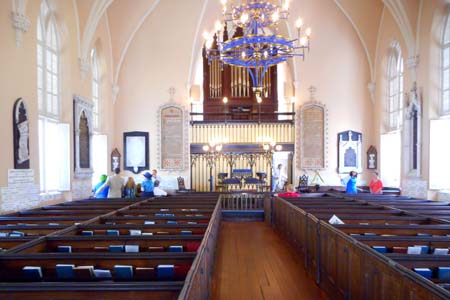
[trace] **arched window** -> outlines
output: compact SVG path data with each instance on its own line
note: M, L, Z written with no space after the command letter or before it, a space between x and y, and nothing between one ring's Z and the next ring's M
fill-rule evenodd
M430 120L430 189L443 190L450 191L450 183L448 179L448 171L450 167L450 161L448 158L448 154L450 150L450 144L447 139L448 133L450 130L450 87L450 14L445 19L443 25L441 45L441 91L440 112L441 118L434 120Z
M388 86L386 104L386 129L385 133L381 135L380 144L380 171L382 179L386 186L399 187L401 178L401 136L400 129L402 129L403 109L403 74L404 68L400 45L396 42L391 47L388 59L387 74L387 84Z
M60 112L61 108L60 101L60 48L55 17L46 0L42 0L37 22L37 86L39 118L38 124L39 130L39 152L40 182L41 192L46 193L52 193L63 190L67 190L70 183L69 147L69 125L60 123Z
M59 45L56 31L56 27L54 17L51 13L46 0L42 2L37 24L37 53L38 96L39 114L56 119L59 119L60 103L60 94L59 81L60 77L59 64Z
M403 60L400 47L396 42L391 49L391 52L389 57L388 68L388 73L387 77L388 81L388 90L387 113L388 121L387 123L388 127L388 131L393 131L401 129L402 123L403 97L403 73L404 69Z
M441 112L440 110L441 115L450 115L450 21L448 15L445 20L444 28L442 36L442 41L441 64Z
M92 82L92 93L93 109L92 113L93 119L93 130L99 130L100 118L99 114L100 108L99 110L100 102L100 71L97 51L94 47L91 52L91 60Z

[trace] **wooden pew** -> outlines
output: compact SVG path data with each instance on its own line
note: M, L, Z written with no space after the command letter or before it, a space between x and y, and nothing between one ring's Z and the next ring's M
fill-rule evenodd
M380 214L380 204L375 201L371 202L339 195L339 197L322 198L317 203L312 199L274 199L273 218L275 228L293 244L303 256L308 273L316 279L317 283L335 299L348 299L350 294L352 299L364 299L369 295L374 299L403 299L406 291L414 291L414 299L450 299L450 292L438 285L429 284L429 281L410 270L411 265L396 264L392 258L410 256L387 253L386 255L377 252L371 247L380 246L409 245L426 245L430 247L447 246L449 239L446 235L450 233L450 223L396 208L389 205L382 210L385 214ZM343 220L348 219L345 225L329 225L326 218L332 215L343 216ZM413 217L426 222L415 225L403 224L395 221L396 218L408 218L408 223ZM389 225L380 224L360 225L356 222L366 223L374 218ZM427 256L431 260L440 260L436 255L419 255L419 258ZM350 234L365 234L379 234L375 236L367 235L350 236ZM345 202L354 204L356 208L346 207ZM406 204L408 200L402 198L401 203ZM416 236L419 234L430 234L431 236Z
M114 280L91 282L60 282L56 276L56 264L93 265L95 268L113 270L115 265L131 265L135 267L153 267L158 265L171 264L184 269L194 263L197 267L189 273L189 288L199 285L203 287L205 283L193 278L203 278L204 272L198 266L198 262L202 260L202 269L206 262L212 267L214 251L208 251L215 244L220 216L217 195L210 194L206 196L194 197L169 197L162 199L141 199L132 202L121 199L99 200L92 199L48 207L1 217L9 224L25 221L43 225L21 226L13 227L46 235L21 244L12 244L10 249L0 256L0 269L9 271L0 273L0 298L11 299L49 299L97 298L120 299L126 298L139 299L176 299L184 285L184 277L176 277L174 281L136 281L122 282ZM43 282L25 282L22 267L41 265L44 275ZM100 246L104 250L111 245L138 245L140 253L119 252L98 252ZM138 236L130 235L130 230L169 232L169 235ZM176 211L174 216L155 217L155 213L160 213L162 208ZM45 225L48 219L60 221L53 233L50 225ZM58 246L71 246L71 253L58 253ZM167 252L169 246L182 246L183 252ZM148 247L164 247L164 252L148 252ZM119 231L119 236L104 235L108 229ZM81 231L96 231L94 236L81 236ZM200 247L197 252L187 249L193 243ZM154 220L154 225L144 225L144 221ZM181 231L187 231L193 233L188 235L180 235ZM194 300L199 298L190 297L185 294L184 299ZM210 218L214 220L212 224L208 224ZM177 224L166 224L175 220ZM196 209L187 212L182 209ZM83 217L94 215L91 219ZM94 209L90 209L90 204L94 205ZM190 225L186 222L197 222ZM124 224L132 222L136 224Z

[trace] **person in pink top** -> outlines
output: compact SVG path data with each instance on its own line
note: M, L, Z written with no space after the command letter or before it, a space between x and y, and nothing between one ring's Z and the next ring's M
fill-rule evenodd
M370 183L369 185L370 191L370 193L375 194L382 194L383 185L381 180L377 172L373 172L373 178Z
M295 192L294 188L292 184L288 184L286 190L287 188L287 191L283 193L279 193L278 196L279 197L283 198L286 197L300 197L300 194L296 192Z

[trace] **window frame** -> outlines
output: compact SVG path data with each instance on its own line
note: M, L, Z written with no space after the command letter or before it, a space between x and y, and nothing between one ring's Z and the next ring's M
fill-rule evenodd
M92 112L93 130L97 132L100 130L101 118L100 112L101 110L101 84L100 65L99 61L98 52L96 48L91 49L91 74L92 96L93 107ZM95 90L97 95L95 97Z
M388 59L387 74L387 93L386 106L387 132L393 132L402 129L403 124L404 96L404 62L401 49L399 44L396 41L391 48L391 52Z
M60 119L61 111L61 72L60 44L55 17L52 13L46 0L43 0L41 4L40 12L38 16L37 27L37 66L38 78L37 82L38 98L38 107L39 115L47 117L51 119L58 120ZM57 60L54 67L51 61L49 64L49 54L51 58ZM49 41L52 37L55 40L52 46ZM54 76L56 80L56 87L54 87ZM41 57L39 54L39 49L41 49ZM52 99L50 104L49 95ZM49 83L49 76L52 77ZM53 35L50 38L49 34ZM48 86L50 82L51 87Z
M440 92L439 115L442 117L450 116L450 13L445 18L441 39L440 62ZM447 86L448 87L444 88L445 77L444 73L447 73ZM448 54L447 65L445 65L445 51ZM445 97L445 93L447 93L447 97Z

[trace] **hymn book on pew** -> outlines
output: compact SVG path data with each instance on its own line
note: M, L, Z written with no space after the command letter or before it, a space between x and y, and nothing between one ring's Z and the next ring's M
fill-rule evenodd
M72 252L72 248L71 246L61 245L62 246L57 246L57 252L61 252L70 253Z
M450 267L438 267L438 273L437 271L438 279L445 280L450 280Z
M433 254L436 255L448 255L448 248L435 248Z
M94 277L94 266L78 266L73 269L74 271L75 276L76 280L81 281L89 281L93 279Z
M129 265L115 265L114 268L114 279L117 280L132 280L133 278L133 266Z
M108 249L109 249L109 252L124 252L124 246L122 245L110 245Z
M338 225L345 224L340 218L335 215L334 215L329 219L328 223L334 225Z
M119 230L106 230L106 235L111 236L119 236L120 234Z
M129 235L132 236L138 236L142 235L142 231L140 230L129 230Z
M413 271L422 276L428 279L431 279L432 275L432 273L431 269L427 268L413 268Z
M56 266L56 270L57 278L61 280L69 280L74 279L75 275L74 271L75 265L73 264L57 264Z
M174 276L174 265L158 265L157 268L157 276L158 280L172 280Z
M179 245L171 245L173 246L169 246L169 252L183 252L183 246Z
M139 245L125 245L125 252L130 253L134 253L139 252Z
M422 247L418 246L411 246L407 248L407 254L418 255L420 255L422 251Z
M94 274L95 278L100 279L112 279L112 275L110 270L100 269L94 269Z
M26 266L22 269L25 280L32 281L41 281L43 278L42 268L39 266Z

